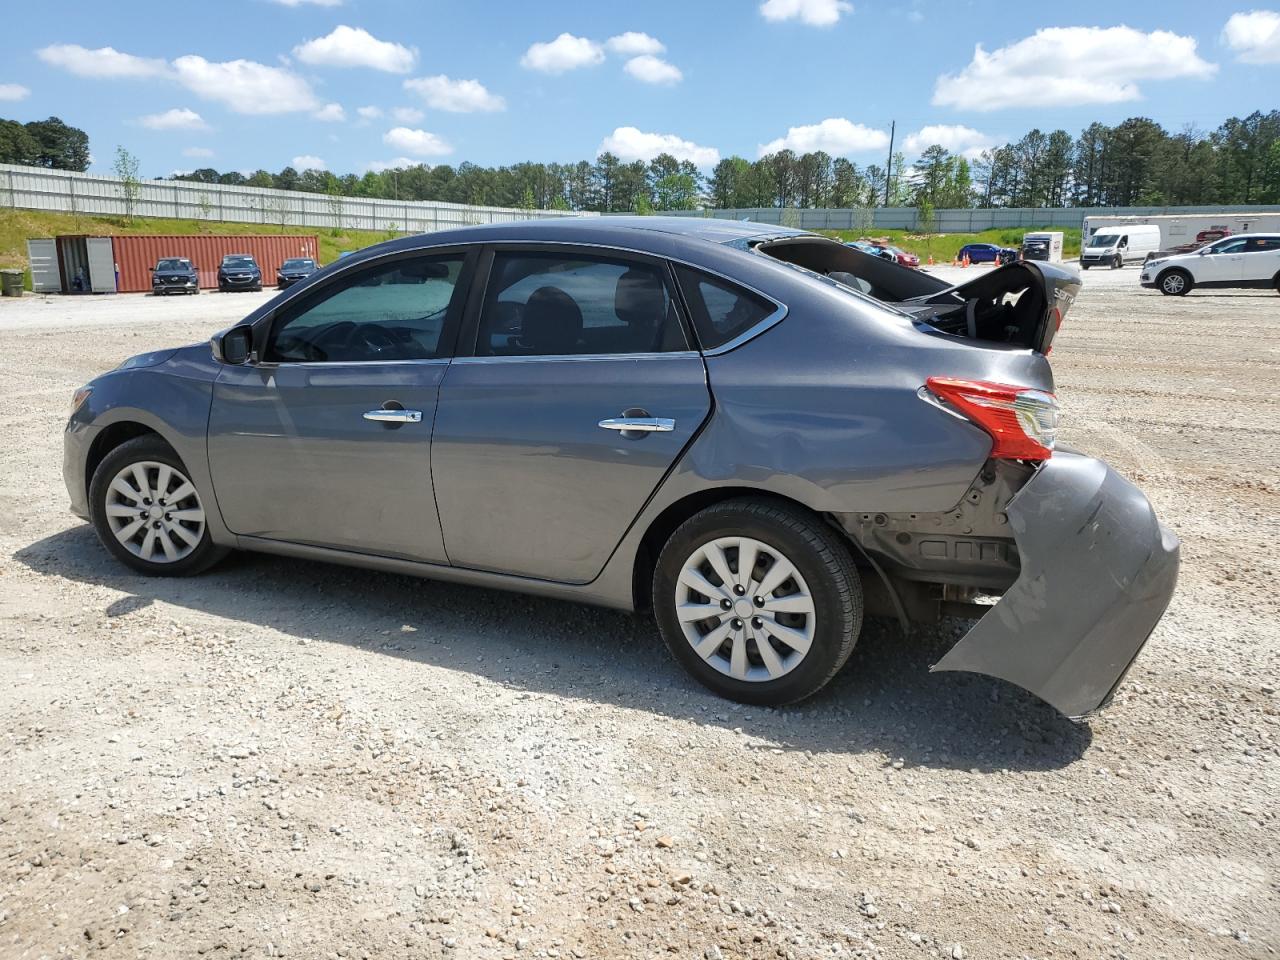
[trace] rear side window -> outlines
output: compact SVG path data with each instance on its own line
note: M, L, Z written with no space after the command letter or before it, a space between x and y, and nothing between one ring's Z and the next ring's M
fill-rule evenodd
M779 309L775 304L733 283L681 265L677 270L680 284L691 313L694 327L702 349L709 350L721 346L746 332Z
M1249 238L1244 248L1244 252L1274 252L1280 249L1280 239L1269 237L1264 237L1260 238Z
M477 356L587 356L682 351L688 348L664 270L650 263L602 257L554 254L498 253L494 258L482 313L476 349Z

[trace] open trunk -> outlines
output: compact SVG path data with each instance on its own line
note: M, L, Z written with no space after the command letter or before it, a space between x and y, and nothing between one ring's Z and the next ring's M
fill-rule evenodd
M1081 285L1079 278L1068 270L1046 263L1017 262L983 272L967 283L951 285L926 272L903 267L822 236L791 236L757 243L755 251L823 276L901 310L937 331L954 336L1029 348L1043 354L1047 353L1066 313L1074 301Z

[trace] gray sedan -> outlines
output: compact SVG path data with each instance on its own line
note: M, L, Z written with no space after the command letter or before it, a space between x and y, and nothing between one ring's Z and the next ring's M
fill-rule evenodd
M1077 718L1106 703L1172 598L1179 548L1141 493L1103 463L1055 445L1058 411L1047 351L1080 286L1076 275L1047 264L1011 263L958 287L800 230L707 219L595 218L513 223L448 231L379 244L318 271L204 344L140 355L78 390L65 434L65 478L74 512L92 522L108 551L142 574L185 575L205 570L231 549L257 550L652 612L670 652L705 686L743 703L784 704L814 694L845 664L868 612L910 622L962 615L978 622L934 667L1001 676Z

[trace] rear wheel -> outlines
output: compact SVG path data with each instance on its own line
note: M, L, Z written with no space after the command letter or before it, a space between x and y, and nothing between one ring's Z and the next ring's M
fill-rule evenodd
M847 661L862 626L862 587L847 547L833 530L804 510L764 500L740 499L716 504L695 515L673 533L659 557L653 585L653 605L660 630L671 653L698 681L719 695L745 703L775 706L798 701L820 690Z
M213 543L206 522L205 506L181 460L167 444L157 436L141 436L114 448L97 467L90 485L90 507L93 524L104 546L119 560L141 573L162 576L181 576L199 573L223 557L227 551Z
M1171 270L1161 275L1156 283L1163 294L1171 296L1182 296L1189 292L1195 284L1189 274L1182 270Z

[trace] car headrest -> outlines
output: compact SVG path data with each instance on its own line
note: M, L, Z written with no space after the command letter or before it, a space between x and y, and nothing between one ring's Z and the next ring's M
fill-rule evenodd
M665 289L659 277L652 270L628 269L617 281L614 307L616 316L629 326L650 331L656 330L665 318L667 305Z
M581 309L571 296L562 290L552 286L543 286L534 291L524 307L520 341L522 346L536 354L554 355L572 353L578 346L583 330L584 323Z

